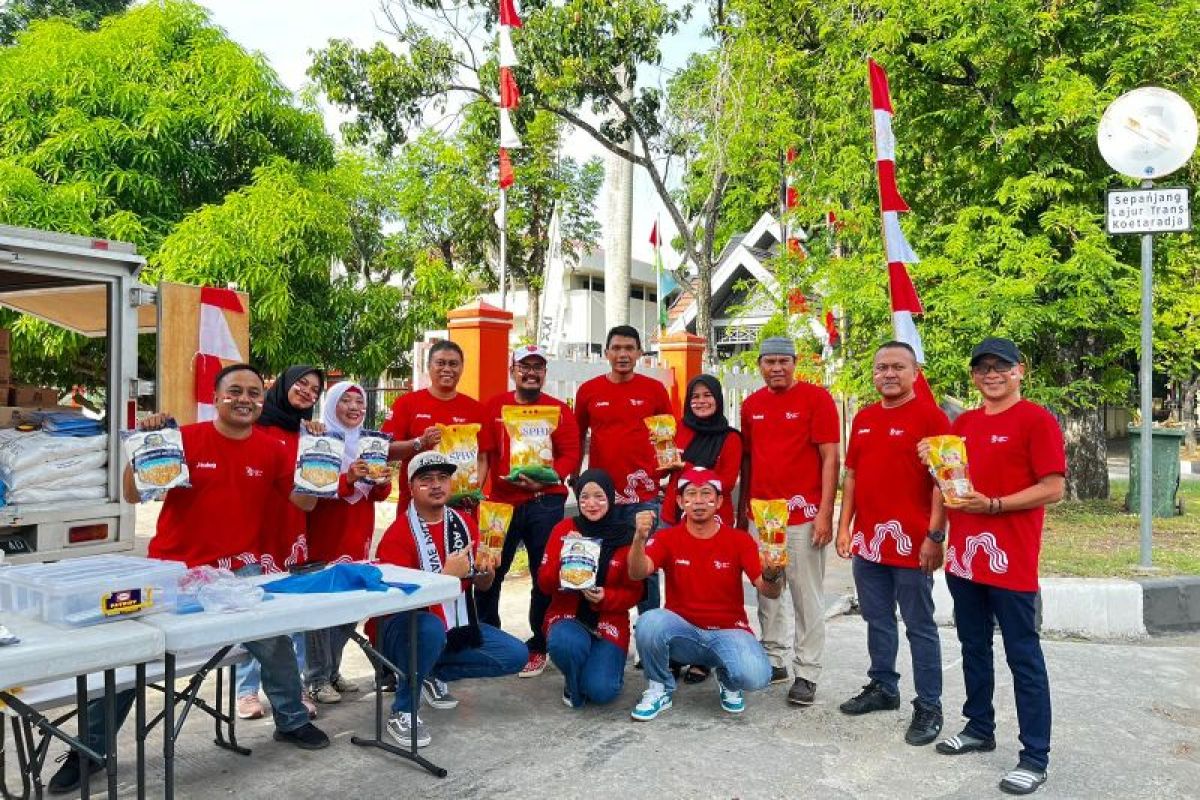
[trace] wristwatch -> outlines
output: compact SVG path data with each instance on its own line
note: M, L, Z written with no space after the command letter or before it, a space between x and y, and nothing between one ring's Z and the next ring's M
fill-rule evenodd
M416 437L412 440L412 444L414 449L414 455L422 451L422 441L420 437Z
M930 530L927 534L928 539L938 544L944 543L946 538L946 532L943 530Z

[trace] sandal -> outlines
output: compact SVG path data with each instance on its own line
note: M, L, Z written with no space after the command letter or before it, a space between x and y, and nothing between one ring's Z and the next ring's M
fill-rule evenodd
M711 673L711 668L701 665L691 665L687 667L683 680L686 684L697 684L705 681Z

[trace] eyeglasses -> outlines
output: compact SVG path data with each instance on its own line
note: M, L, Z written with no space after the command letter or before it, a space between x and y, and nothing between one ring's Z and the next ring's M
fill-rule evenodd
M537 364L527 364L520 362L515 365L517 370L519 373L528 375L533 374L541 374L547 372L547 365L543 363Z
M1005 362L985 364L978 364L971 367L972 374L979 377L984 377L990 373L994 373L1000 375L1005 375L1012 371L1016 365Z

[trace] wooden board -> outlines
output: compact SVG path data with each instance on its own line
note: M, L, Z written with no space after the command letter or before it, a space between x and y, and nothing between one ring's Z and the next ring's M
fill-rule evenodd
M159 315L157 389L158 411L171 413L180 424L189 424L196 421L195 383L194 360L198 352L200 316L200 287L166 282L157 284ZM246 313L223 312L244 361L249 359L250 296L243 292L237 292Z
M0 299L0 305L32 316L92 338L107 336L108 316L108 288L99 284L7 292ZM149 305L138 308L138 323L139 333L153 333L157 324L155 306Z

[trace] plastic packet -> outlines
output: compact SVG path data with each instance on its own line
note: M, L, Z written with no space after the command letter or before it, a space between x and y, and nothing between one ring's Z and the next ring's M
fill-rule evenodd
M437 424L442 431L442 437L436 449L457 466L451 477L451 503L467 498L483 499L479 484L478 463L479 448L478 436L481 426L477 423L450 425Z
M559 425L561 412L557 406L523 405L507 405L501 408L501 418L510 440L510 471L506 478L511 481L525 475L542 483L558 483L559 477L553 470L553 452L552 435Z
M233 612L251 609L262 602L266 594L263 588L246 580L234 577L232 579L222 578L199 588L197 598L204 611L213 612Z
M962 504L962 495L974 491L969 476L965 440L961 437L953 435L940 435L923 439L930 446L929 459L929 468L943 495L945 505L953 507Z
M580 590L592 588L596 585L596 577L601 549L600 540L582 537L568 537L563 539L559 571L561 588Z
M787 527L789 516L788 501L784 499L765 500L761 499L751 499L751 508L759 541L759 548L764 562L771 566L786 566L788 562L787 543Z
M679 466L681 462L680 453L675 443L676 427L676 419L670 415L657 415L644 418L644 423L649 431L650 439L655 451L657 469L667 469Z
M294 476L294 489L295 493L324 497L337 497L344 446L344 441L340 434L331 432L318 436L303 431L299 438Z
M506 503L483 501L479 507L479 520L480 540L478 549L479 553L487 553L498 562L501 556L504 542L514 511L513 506Z
M391 434L377 431L363 429L359 434L356 459L366 462L369 475L361 481L377 485L390 482L390 471L388 465L388 447L392 438Z
M190 487L190 476L185 457L181 432L172 422L171 426L155 430L137 430L122 433L123 447L126 457L132 468L135 486L142 502L164 497L167 491L173 488Z

